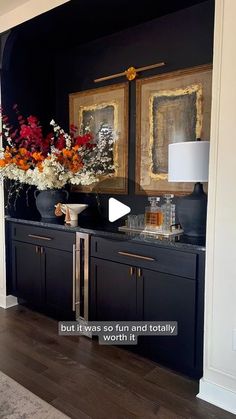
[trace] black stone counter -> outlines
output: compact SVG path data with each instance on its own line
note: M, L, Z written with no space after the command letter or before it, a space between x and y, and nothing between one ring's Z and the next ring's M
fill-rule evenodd
M173 247L180 250L195 251L205 251L205 239L201 238L191 238L181 235L177 237L167 238L159 238L148 236L144 234L129 233L119 232L117 227L113 227L110 223L106 225L101 224L97 225L88 221L83 223L76 227L72 227L63 223L63 221L54 222L45 220L34 220L13 218L7 216L5 221L41 227L75 233L80 232L86 233L97 236L102 237L119 240L128 240L145 244L161 246L170 248Z

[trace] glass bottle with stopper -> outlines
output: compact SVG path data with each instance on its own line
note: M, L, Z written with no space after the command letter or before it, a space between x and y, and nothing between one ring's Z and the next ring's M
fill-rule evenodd
M163 230L166 232L170 232L171 228L171 226L175 224L175 206L172 202L172 200L174 197L174 195L172 194L165 194L164 197L165 201L161 208L162 208L164 220L163 221Z
M145 208L145 225L146 229L156 231L161 231L163 222L163 213L161 208L159 205L160 197L151 197L147 199L150 201L150 205Z

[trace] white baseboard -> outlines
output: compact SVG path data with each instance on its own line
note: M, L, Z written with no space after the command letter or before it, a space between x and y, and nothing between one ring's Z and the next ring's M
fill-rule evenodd
M0 295L0 307L4 308L5 309L9 308L13 306L18 305L17 298L11 295L6 296L4 295Z
M199 395L198 393L197 397L218 407L230 412L234 414L236 414L236 393L225 388L212 383L207 381L203 378L200 381Z

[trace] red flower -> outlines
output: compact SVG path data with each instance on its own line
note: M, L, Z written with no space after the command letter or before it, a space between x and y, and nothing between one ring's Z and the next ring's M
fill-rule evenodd
M89 133L85 134L83 136L79 136L75 137L75 144L78 145L82 146L88 144L92 139L93 138L91 134Z
M27 120L30 125L30 126L35 127L38 125L38 121L37 117L30 115L27 119Z
M24 125L22 125L20 131L20 135L22 138L26 138L31 136L32 135L32 131L31 127Z
M63 136L64 135L59 135L59 136L56 141L55 146L58 150L63 150L61 149L65 148L66 144L66 142Z
M52 143L53 133L49 133L45 138L42 138L40 147L39 148L39 149L45 157L50 152L50 148Z

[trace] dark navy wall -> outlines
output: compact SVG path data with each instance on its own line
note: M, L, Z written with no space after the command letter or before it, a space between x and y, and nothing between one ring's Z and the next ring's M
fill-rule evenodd
M138 67L163 61L167 63L165 68L147 71L141 77L151 76L155 74L212 62L213 44L214 4L211 0L192 7L151 21L110 36L76 48L68 46L64 52L60 50L56 60L56 116L62 124L68 124L68 93L97 87L123 81L122 78L112 81L95 84L93 80L101 76L113 74L123 71L132 65ZM135 82L131 82L130 86L133 94L135 88ZM135 108L133 100L130 105L133 115Z
M76 48L69 48L58 54L56 62L56 109L55 118L64 126L68 126L68 94L74 92L125 81L125 77L112 81L95 84L93 79L106 75L118 73L131 66L139 67L163 61L168 65L160 69L146 71L141 77L146 77L160 73L212 62L213 46L213 31L214 9L212 0L151 21L116 34ZM146 198L134 194L135 167L135 140L136 136L135 129L136 115L135 103L136 99L135 90L135 81L130 83L129 124L129 195L118 197L138 213L143 212L144 206L147 202ZM107 196L103 196L100 201L106 208ZM77 200L84 197L73 197Z
M138 67L163 61L167 62L165 68L147 71L140 76L145 77L174 70L212 62L213 46L214 2L210 0L192 7L159 18L101 39L76 47L76 39L72 39L61 50L59 45L53 50L48 48L46 43L36 42L31 42L30 35L26 38L21 35L20 28L13 31L7 42L3 57L2 88L3 105L8 113L14 103L18 103L23 112L37 114L44 124L53 118L67 130L69 125L68 98L69 93L93 88L124 81L124 77L110 82L95 84L93 80L98 77L123 71L132 65ZM142 212L147 199L143 197L134 195L135 151L135 80L130 83L129 136L129 195L120 197L124 203L136 208L136 212ZM76 194L71 198L77 201L92 199L87 195ZM102 206L106 207L107 195L101 198Z

